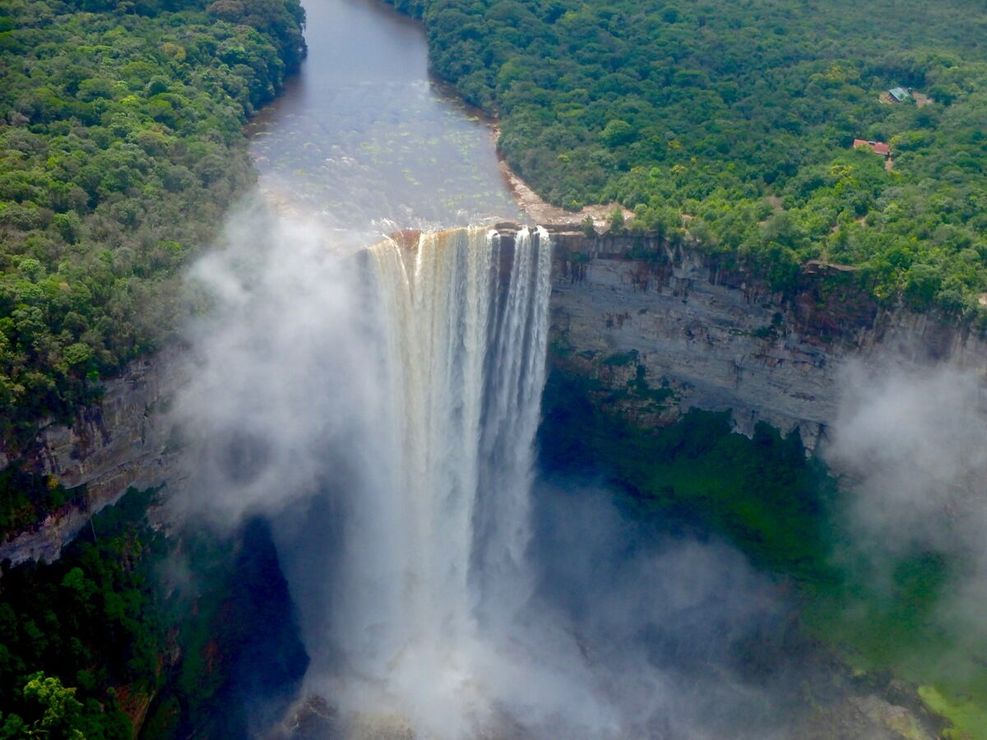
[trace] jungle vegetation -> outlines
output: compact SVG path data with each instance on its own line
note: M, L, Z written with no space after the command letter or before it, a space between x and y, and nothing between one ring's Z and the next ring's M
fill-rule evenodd
M789 287L799 265L812 258L860 267L860 280L881 300L985 321L987 281L987 15L979 0L876 0L867 4L846 0L743 0L739 2L690 2L672 0L390 0L397 8L424 18L434 72L451 83L467 100L500 118L502 155L547 201L570 208L616 200L636 213L628 228L662 232L674 240L690 237L705 249L741 258L768 274L778 289ZM852 146L855 139L888 143L892 159ZM913 91L903 102L893 102L887 91L900 86Z
M100 380L117 372L128 360L159 345L176 324L176 271L212 237L226 207L253 176L241 127L255 109L273 97L304 55L303 10L296 0L10 0L0 7L0 357L0 438L12 439L41 417L67 418L77 406L98 396Z
M299 639L292 605L267 524L254 518L232 532L219 533L201 525L163 531L149 521L148 509L159 504L157 491L130 490L116 504L98 512L54 563L0 564L0 738L111 739L186 737L247 737L250 720L265 706L277 717L306 669L308 658Z
M732 430L730 412L691 411L664 428L643 428L614 412L619 392L566 368L564 361L555 361L547 380L538 440L542 467L550 474L581 475L613 486L618 503L634 521L653 524L657 533L686 533L722 539L739 549L760 571L772 574L792 597L798 612L798 632L837 656L856 677L887 681L888 676L916 687L925 705L949 723L943 736L963 740L987 739L987 641L982 630L963 630L942 606L968 575L969 563L955 550L914 545L883 555L852 530L849 509L852 499L818 457L807 457L798 431L785 436L761 421L749 438Z
M158 687L162 669L159 661L166 639L159 594L151 587L153 564L164 555L164 538L149 528L143 514L154 492L132 493L116 505L95 516L90 527L52 564L28 564L3 572L0 593L0 738L44 737L59 738L129 738L134 734L130 718Z

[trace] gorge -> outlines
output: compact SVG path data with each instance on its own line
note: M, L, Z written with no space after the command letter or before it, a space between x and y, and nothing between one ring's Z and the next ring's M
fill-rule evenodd
M282 96L251 120L251 150L260 175L258 190L230 209L220 241L190 268L186 287L197 312L174 345L131 364L71 426L47 421L20 460L86 496L0 545L0 561L54 560L96 511L131 488L165 487L150 516L153 531L175 538L156 575L189 613L194 635L169 636L157 669L170 682L130 715L143 736L271 734L276 737L832 737L934 737L963 712L982 717L985 630L975 612L987 575L982 544L987 340L974 326L876 301L847 267L818 260L803 264L789 289L777 290L751 266L687 237L613 229L602 234L581 223L536 226L519 213L498 168L490 126L429 80L421 28L372 2L331 0L307 4L310 56Z
M135 470L196 494L176 496L177 516L228 522L261 513L274 523L274 540L301 618L301 633L311 660L308 689L358 713L345 721L403 732L408 722L442 736L432 723L522 722L537 736L547 706L569 714L574 695L587 710L574 723L605 717L624 728L629 704L589 701L610 671L625 671L666 688L652 695L647 722L661 715L672 735L744 720L754 733L804 731L803 697L758 684L752 705L722 685L701 685L718 698L719 720L700 717L710 706L678 695L680 657L698 642L714 652L690 658L737 674L729 646L705 630L725 619L731 635L777 629L775 640L794 639L776 624L792 607L728 547L687 541L673 548L664 534L628 533L624 514L613 510L606 482L557 470L537 483L533 501L496 510L519 517L531 506L534 558L526 567L531 597L516 573L506 593L490 582L497 610L475 612L477 591L462 591L464 572L440 572L431 585L394 565L438 556L443 563L475 562L474 543L464 536L470 490L512 491L527 491L526 451L536 420L530 398L540 393L538 374L515 365L515 381L476 383L483 364L469 353L492 328L482 309L496 292L476 271L495 272L508 294L512 274L493 257L489 239L513 248L520 226L432 234L404 231L356 259L324 260L322 228L275 219L274 242L267 242L272 225L253 222L236 234L241 250L218 254L204 275L232 301L203 331L193 364L174 359L110 387L108 407L141 411L91 417L91 424L52 436L46 457L65 475L95 475L91 489L115 497L114 477ZM818 266L807 269L802 298L787 302L741 272L719 268L695 248L614 235L594 237L556 226L550 233L553 259L541 269L545 345L553 374L589 381L551 400L563 408L588 402L638 429L671 425L690 409L749 409L757 414L733 414L731 424L751 435L758 420L792 431L824 451L840 415L841 382L860 384L848 371L857 362L878 370L889 353L917 369L948 360L976 371L984 342L921 316L879 313L847 292L837 294L841 310L821 314L842 323L814 329L801 306L820 303ZM585 666L579 650L602 650L604 634L620 634L632 646L644 625L677 624L676 597L701 606L702 622L694 629L651 626L676 645L676 659L660 658L660 673L621 654ZM888 702L882 687L865 684L825 698L849 726L875 734L909 705L913 722L929 722L905 695ZM627 573L645 573L657 600L639 623L580 623L599 608L585 605L562 621L545 616L568 602L565 587L621 610L640 586ZM482 429L514 430L510 438L476 443L480 401L522 379L534 384L523 393L528 419ZM462 615L486 614L483 637L493 641L510 603L528 628L511 627L513 665L506 667L468 637L476 626ZM529 666L523 685L552 691L533 707L507 690L526 653L553 668L536 680ZM161 467L176 418L185 431L183 469ZM421 687L416 667L429 665L456 666L446 686ZM442 530L442 550L431 555L414 547L410 523L423 530ZM457 501L415 513L404 508L438 490L458 490ZM806 645L794 652L811 667L812 685L833 681ZM415 398L433 409L402 412L401 389L414 378ZM242 276L235 266L269 243L282 244ZM380 621L367 633L366 615L384 602L400 622ZM510 560L491 572L508 573L521 562L516 544ZM49 554L57 551L58 532L41 530ZM650 555L616 557L614 542ZM605 563L613 583L604 588L593 571ZM782 661L771 669L781 675L802 672ZM144 429L113 425L114 419L139 420ZM331 577L311 567L313 559L330 564ZM402 361L380 363L381 345ZM504 355L509 346L492 340L487 351ZM250 295L229 290L229 281L240 279ZM422 653L406 652L409 642L433 646ZM479 665L487 680L479 684L468 677ZM460 644L456 658L434 646ZM692 588L697 566L707 586ZM669 708L682 700L697 714ZM167 402L173 410L168 416L152 413ZM581 634L580 645L566 645L570 634ZM542 433L564 432L552 421ZM448 700L466 690L471 701ZM418 491L409 501L398 491Z
M573 226L549 226L556 248L553 256L550 337L553 360L614 390L624 389L641 373L648 385L672 390L659 405L646 396L625 399L616 407L639 425L666 425L691 407L714 411L732 410L733 425L748 435L759 419L786 433L796 429L810 451L834 422L847 366L859 361L877 371L888 358L916 369L943 362L976 373L987 364L987 340L973 332L926 314L882 310L833 267L812 264L805 269L798 294L785 298L742 269L726 269L696 246L672 245L652 237L629 235L588 236ZM188 377L175 354L164 353L152 363L138 362L123 378L108 383L104 402L69 428L54 424L42 431L33 454L33 467L59 476L69 488L87 484L97 506L112 500L130 485L161 484L169 474L183 475L168 465L169 417L158 413ZM16 563L28 557L52 557L78 524L62 536L51 530L0 546L0 554ZM502 233L509 240L520 226L506 223Z

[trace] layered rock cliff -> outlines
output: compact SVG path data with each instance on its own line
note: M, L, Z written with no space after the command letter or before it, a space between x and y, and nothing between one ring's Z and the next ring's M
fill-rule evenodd
M556 367L589 379L589 392L608 408L643 426L667 425L689 408L732 411L737 429L749 433L761 419L786 432L798 428L808 449L815 449L834 418L847 364L857 360L871 366L890 361L908 365L948 361L983 374L987 384L987 338L927 315L882 309L861 289L851 270L813 263L803 267L794 296L781 296L748 271L690 245L672 246L658 238L627 235L588 236L576 228L551 228L555 248L551 308L551 359ZM82 411L73 425L44 424L30 448L17 456L29 470L56 476L67 489L86 485L85 505L56 511L38 526L0 544L0 561L51 560L85 523L90 513L117 499L127 488L159 485L179 475L177 444L165 411L183 376L180 352L176 348L134 363L120 378L108 382L102 404ZM502 235L512 237L516 225L499 224ZM0 448L0 470L10 461Z
M131 486L141 488L161 485L173 477L177 455L175 445L169 446L171 430L165 411L183 376L179 368L178 351L173 349L133 362L120 377L107 382L101 403L81 410L71 427L52 422L42 424L34 440L17 454L0 449L0 470L15 457L24 468L35 473L54 476L68 489L86 486L81 505L70 505L53 512L35 527L0 543L0 561L9 560L15 565L26 560L52 560L88 520L92 513L113 502Z
M598 397L612 404L614 409L642 426L669 423L687 409L732 410L737 429L749 433L760 419L786 432L798 428L808 449L816 448L835 416L842 383L850 382L845 371L852 361L877 369L885 362L909 367L947 361L982 374L987 384L987 340L964 327L945 323L934 316L881 308L864 290L851 269L818 263L803 266L794 295L782 296L743 268L689 245L672 246L654 237L622 236L589 237L576 229L555 229L555 264L552 301L552 359L556 366L594 380Z

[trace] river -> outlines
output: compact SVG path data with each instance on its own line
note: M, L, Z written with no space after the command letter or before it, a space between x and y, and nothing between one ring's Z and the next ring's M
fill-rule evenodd
M318 215L331 228L357 239L404 227L445 227L496 218L517 218L518 211L496 158L492 126L446 92L429 76L426 40L422 26L375 0L306 0L308 55L298 75L291 79L282 95L253 119L248 130L263 193L276 200Z

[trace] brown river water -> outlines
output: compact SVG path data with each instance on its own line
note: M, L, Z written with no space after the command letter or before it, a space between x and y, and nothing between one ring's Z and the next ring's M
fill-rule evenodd
M356 238L407 227L447 227L496 218L516 219L519 212L497 161L492 126L449 94L429 76L426 39L422 27L377 0L306 0L308 57L280 97L256 116L249 126L252 152L260 175L261 191L277 202L319 217L330 228Z

